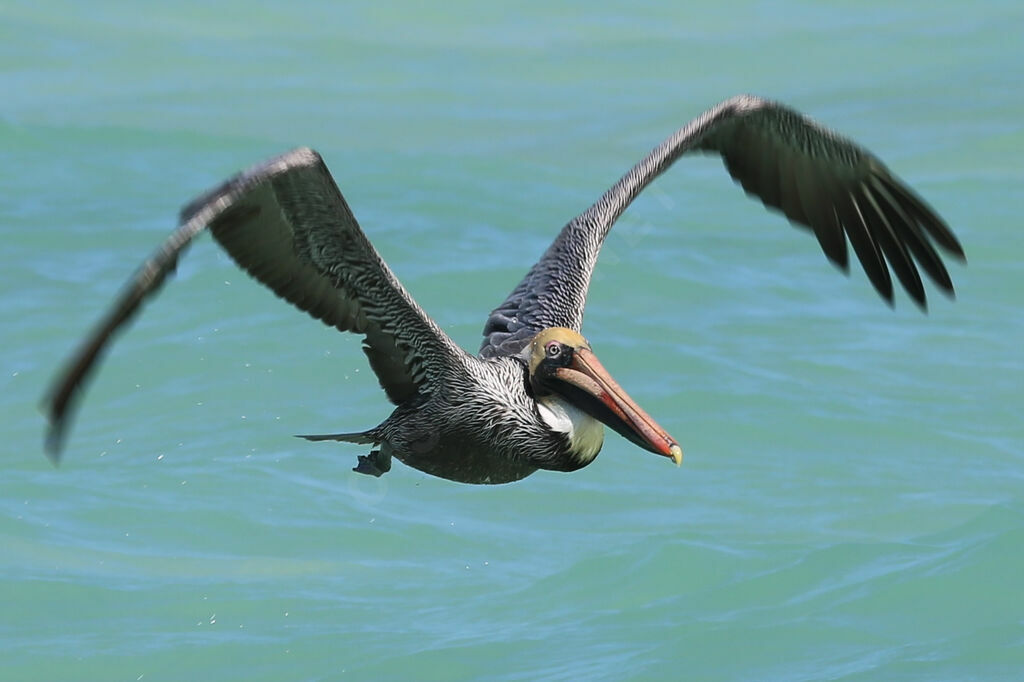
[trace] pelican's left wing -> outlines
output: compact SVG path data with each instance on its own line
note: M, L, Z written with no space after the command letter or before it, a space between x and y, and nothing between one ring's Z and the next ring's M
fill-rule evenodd
M890 267L913 299L924 308L925 294L917 268L918 264L942 290L952 295L953 285L935 246L962 260L964 250L942 219L874 155L849 139L827 129L787 106L744 94L717 104L676 132L648 154L587 210L571 220L505 301L494 310L486 323L480 355L486 357L517 354L541 328L559 326L580 330L591 273L603 242L615 221L645 187L684 154L695 152L719 154L733 178L770 208L782 211L793 223L812 229L827 257L841 268L847 269L847 238L878 293L891 303L893 294Z
M364 235L320 155L302 147L243 172L189 204L182 211L181 224L131 278L106 315L57 375L42 404L50 423L46 447L52 458L58 459L67 424L86 381L113 336L159 288L173 270L181 253L197 235L207 228L242 268L277 294L314 317L340 330L364 334L364 350L390 400L396 404L425 395L443 374L457 370L466 355L416 304Z

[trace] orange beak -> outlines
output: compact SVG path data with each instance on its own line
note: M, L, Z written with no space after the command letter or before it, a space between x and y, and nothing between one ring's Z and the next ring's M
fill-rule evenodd
M677 466L681 464L683 453L678 443L660 426L622 389L588 348L583 347L574 349L573 360L570 366L560 368L553 373L559 385L551 387L566 398L628 439L650 451L672 459Z

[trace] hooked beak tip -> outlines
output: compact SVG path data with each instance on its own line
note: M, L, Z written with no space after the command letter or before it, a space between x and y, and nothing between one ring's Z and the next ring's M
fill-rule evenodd
M677 467L681 465L683 457L683 453L681 447L677 444L675 444L670 447L669 451L669 455L675 463Z

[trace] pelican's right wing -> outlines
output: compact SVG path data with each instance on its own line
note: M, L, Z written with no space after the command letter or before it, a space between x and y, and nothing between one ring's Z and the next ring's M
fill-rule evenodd
M364 350L390 400L397 404L426 393L436 380L459 364L466 355L417 305L367 240L320 156L311 149L300 148L240 173L182 209L181 224L133 276L105 316L56 377L42 405L50 421L46 448L53 459L58 458L67 424L86 381L113 336L160 287L191 240L207 228L241 267L284 299L332 327L365 335Z
M963 249L942 218L868 150L782 104L745 94L725 101L701 114L650 152L588 209L570 221L505 301L493 311L486 324L480 354L484 357L517 354L539 330L555 325L580 330L590 277L602 244L614 222L647 185L683 155L694 152L719 154L733 178L770 208L783 212L793 223L812 229L827 257L844 271L847 267L847 238L878 293L891 303L893 295L890 267L919 306L926 305L918 264L944 292L953 293L952 283L935 245L963 260Z

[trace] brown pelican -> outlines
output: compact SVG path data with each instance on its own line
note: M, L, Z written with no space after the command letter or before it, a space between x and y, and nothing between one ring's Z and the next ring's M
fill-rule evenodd
M696 152L720 154L731 176L767 206L781 211L794 223L812 230L827 258L847 270L847 238L880 296L892 303L891 268L912 298L923 308L926 302L918 265L950 296L954 288L935 246L963 260L961 244L939 216L870 152L785 106L753 96L737 96L709 109L655 148L584 212L570 220L540 259L486 321L478 357L458 347L416 303L368 241L319 154L303 147L246 170L184 207L179 226L133 276L108 312L57 376L43 404L50 422L46 448L56 462L71 413L86 379L113 335L161 285L190 241L207 228L240 266L281 297L328 325L364 335L363 350L395 410L383 422L367 431L303 437L371 445L354 470L379 476L390 469L392 455L408 465L437 476L468 483L502 483L520 479L539 469L571 471L587 466L600 451L606 424L641 447L680 463L681 446L624 392L599 362L581 333L585 299L599 250L612 225L639 193L683 154Z

